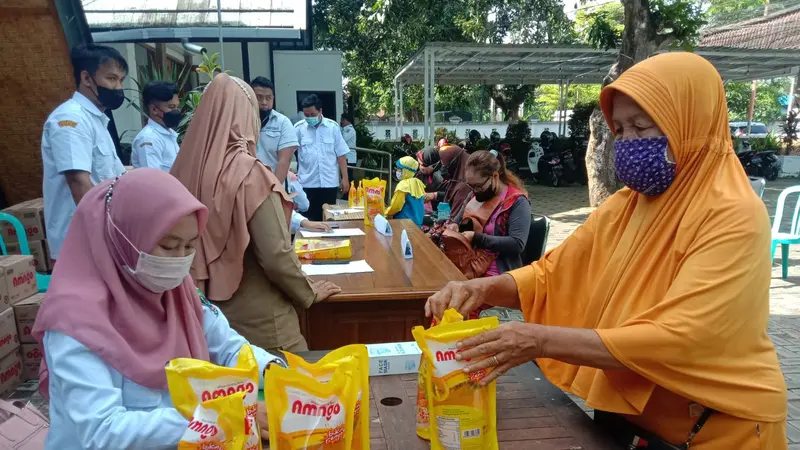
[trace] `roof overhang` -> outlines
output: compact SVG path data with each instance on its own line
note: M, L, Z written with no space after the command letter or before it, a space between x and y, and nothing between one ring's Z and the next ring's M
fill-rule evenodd
M179 27L175 28L142 28L107 31L98 31L92 32L93 42L106 43L123 42L127 43L142 42L179 42L184 38L195 42L200 41L214 41L219 39L219 29L212 27ZM258 28L236 27L222 27L222 36L225 41L258 41L281 40L298 40L302 38L301 30L286 28Z
M619 55L617 50L601 50L579 45L531 45L454 43L433 42L425 44L395 75L395 81L402 84L425 84L425 54L432 54L435 84L467 85L472 84L555 84L563 81L575 84L601 84ZM791 75L793 68L800 66L800 52L792 50L749 50L709 47L696 49L695 53L704 57L713 63L725 81L741 81L772 78Z

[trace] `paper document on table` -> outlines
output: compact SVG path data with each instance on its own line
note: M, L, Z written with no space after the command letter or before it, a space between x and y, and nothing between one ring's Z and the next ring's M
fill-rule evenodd
M302 269L303 273L308 276L323 275L330 275L347 274L372 272L374 271L365 260L359 260L357 261L352 261L345 264L303 264Z
M300 230L301 235L306 238L342 237L361 236L365 235L364 231L358 228L335 228L328 232L314 232L301 229Z

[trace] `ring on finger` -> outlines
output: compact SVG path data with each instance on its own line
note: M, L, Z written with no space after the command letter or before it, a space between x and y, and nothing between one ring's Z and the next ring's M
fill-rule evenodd
M493 358L494 366L499 366L500 364L496 354L491 357Z

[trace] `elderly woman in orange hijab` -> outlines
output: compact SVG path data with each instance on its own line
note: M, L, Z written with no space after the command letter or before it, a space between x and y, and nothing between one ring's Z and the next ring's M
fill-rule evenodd
M296 308L305 309L339 291L338 287L328 282L311 283L303 274L289 236L289 222L293 206L291 199L273 173L255 157L260 125L257 100L250 86L236 78L220 73L208 86L196 111L171 172L209 211L207 227L198 240L191 274L197 285L213 303L221 309L234 329L253 344L270 351L285 350L295 352L309 350L301 333Z
M769 217L732 151L725 94L720 76L709 62L694 54L672 53L653 57L634 66L601 92L601 108L615 136L615 164L618 177L627 186L609 198L566 240L539 261L501 276L453 283L427 300L426 313L438 316L450 306L465 314L485 303L522 309L526 323L509 323L460 343L460 358L475 360L467 370L494 369L482 382L488 382L515 366L536 359L544 375L558 387L582 397L596 412L596 418L632 449L647 441L648 448L691 448L695 450L786 449L787 392L774 347L767 334L771 272Z

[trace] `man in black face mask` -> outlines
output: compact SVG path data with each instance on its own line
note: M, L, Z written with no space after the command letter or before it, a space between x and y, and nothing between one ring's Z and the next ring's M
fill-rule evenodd
M77 91L71 97L52 112L45 123L42 137L43 183L46 230L52 260L57 260L68 227L77 204L92 187L106 179L122 175L125 170L117 155L115 146L107 127L110 120L104 111L118 109L124 101L123 82L128 72L128 64L118 51L108 46L89 44L75 47L70 54Z
M256 77L250 84L256 94L262 127L257 144L257 158L272 170L281 182L285 182L292 158L299 144L296 132L291 122L287 117L273 109L275 99L273 82L264 77Z
M149 122L137 135L134 139L132 145L131 162L134 168L146 167L155 168L169 172L180 148L177 141L178 135L174 129L180 124L181 114L177 92L177 86L173 83L165 81L150 81L143 90L143 100L149 116Z

